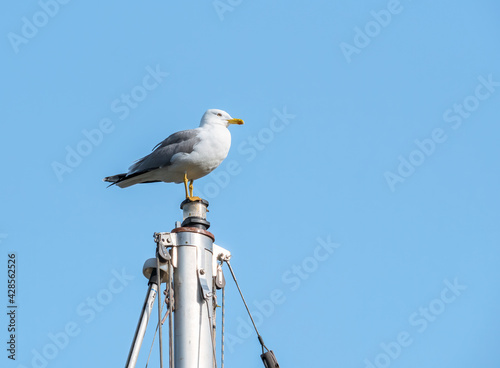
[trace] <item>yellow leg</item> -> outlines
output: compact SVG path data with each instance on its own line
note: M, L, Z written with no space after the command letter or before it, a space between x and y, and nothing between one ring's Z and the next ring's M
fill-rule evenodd
M186 194L186 198L190 200L190 201L194 201L201 200L201 198L196 196L193 196L193 181L195 180L190 180L189 183L189 193L188 190L188 183L187 172L185 172L184 178L184 182Z
M186 198L189 198L188 187L187 171L186 173L185 171L184 179L184 183L186 195Z
M193 180L190 180L189 187L190 197L193 197Z

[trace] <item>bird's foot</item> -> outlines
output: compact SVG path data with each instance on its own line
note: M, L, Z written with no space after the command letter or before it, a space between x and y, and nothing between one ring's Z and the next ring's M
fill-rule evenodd
M200 197L196 196L187 196L186 200L187 199L189 199L189 201L193 202L198 201L202 201L202 199Z

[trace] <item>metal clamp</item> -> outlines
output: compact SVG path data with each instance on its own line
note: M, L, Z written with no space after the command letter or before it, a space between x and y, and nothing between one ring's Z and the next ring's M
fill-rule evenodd
M213 271L212 273L214 276L217 275L217 266L218 262L217 261L223 262L225 261L229 261L231 257L231 255L230 251L219 246L214 243L213 246L213 263L212 261L213 267Z
M198 277L200 284L203 298L206 300L210 300L209 299L213 294L210 289L206 276L206 273L204 269L199 269L198 272Z
M158 246L158 253L161 259L165 261L167 261L171 260L171 257L168 251L168 248L173 246L174 244L174 240L172 236L173 234L166 232L163 232L159 233L154 233L154 239Z

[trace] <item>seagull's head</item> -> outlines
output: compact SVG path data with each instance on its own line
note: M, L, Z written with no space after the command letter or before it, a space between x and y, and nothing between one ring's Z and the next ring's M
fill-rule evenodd
M241 125L244 124L243 120L239 119L232 118L228 113L222 110L216 109L210 109L206 111L201 120L200 126L209 125L221 125L227 127L231 124Z

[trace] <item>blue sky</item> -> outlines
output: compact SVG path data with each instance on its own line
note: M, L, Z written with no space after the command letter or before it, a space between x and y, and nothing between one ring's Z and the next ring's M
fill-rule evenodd
M244 126L231 126L232 146L227 160L210 175L195 182L195 191L210 201L209 221L217 243L233 252L232 264L264 338L283 367L318 365L336 367L498 367L500 287L499 172L500 65L498 3L454 1L273 1L111 2L44 0L7 4L1 16L2 96L0 147L2 160L0 243L3 307L7 309L7 255L16 253L17 270L16 361L7 358L8 312L0 317L1 367L82 367L124 365L146 289L146 280L141 273L143 262L154 255L153 232L170 231L181 217L182 185L162 184L107 189L102 177L122 172L172 132L196 127L206 108L220 108L245 121ZM228 279L227 295L226 366L261 367L258 340L248 333L249 322L234 286ZM148 331L140 360L144 366L152 336ZM149 366L159 366L155 345Z

